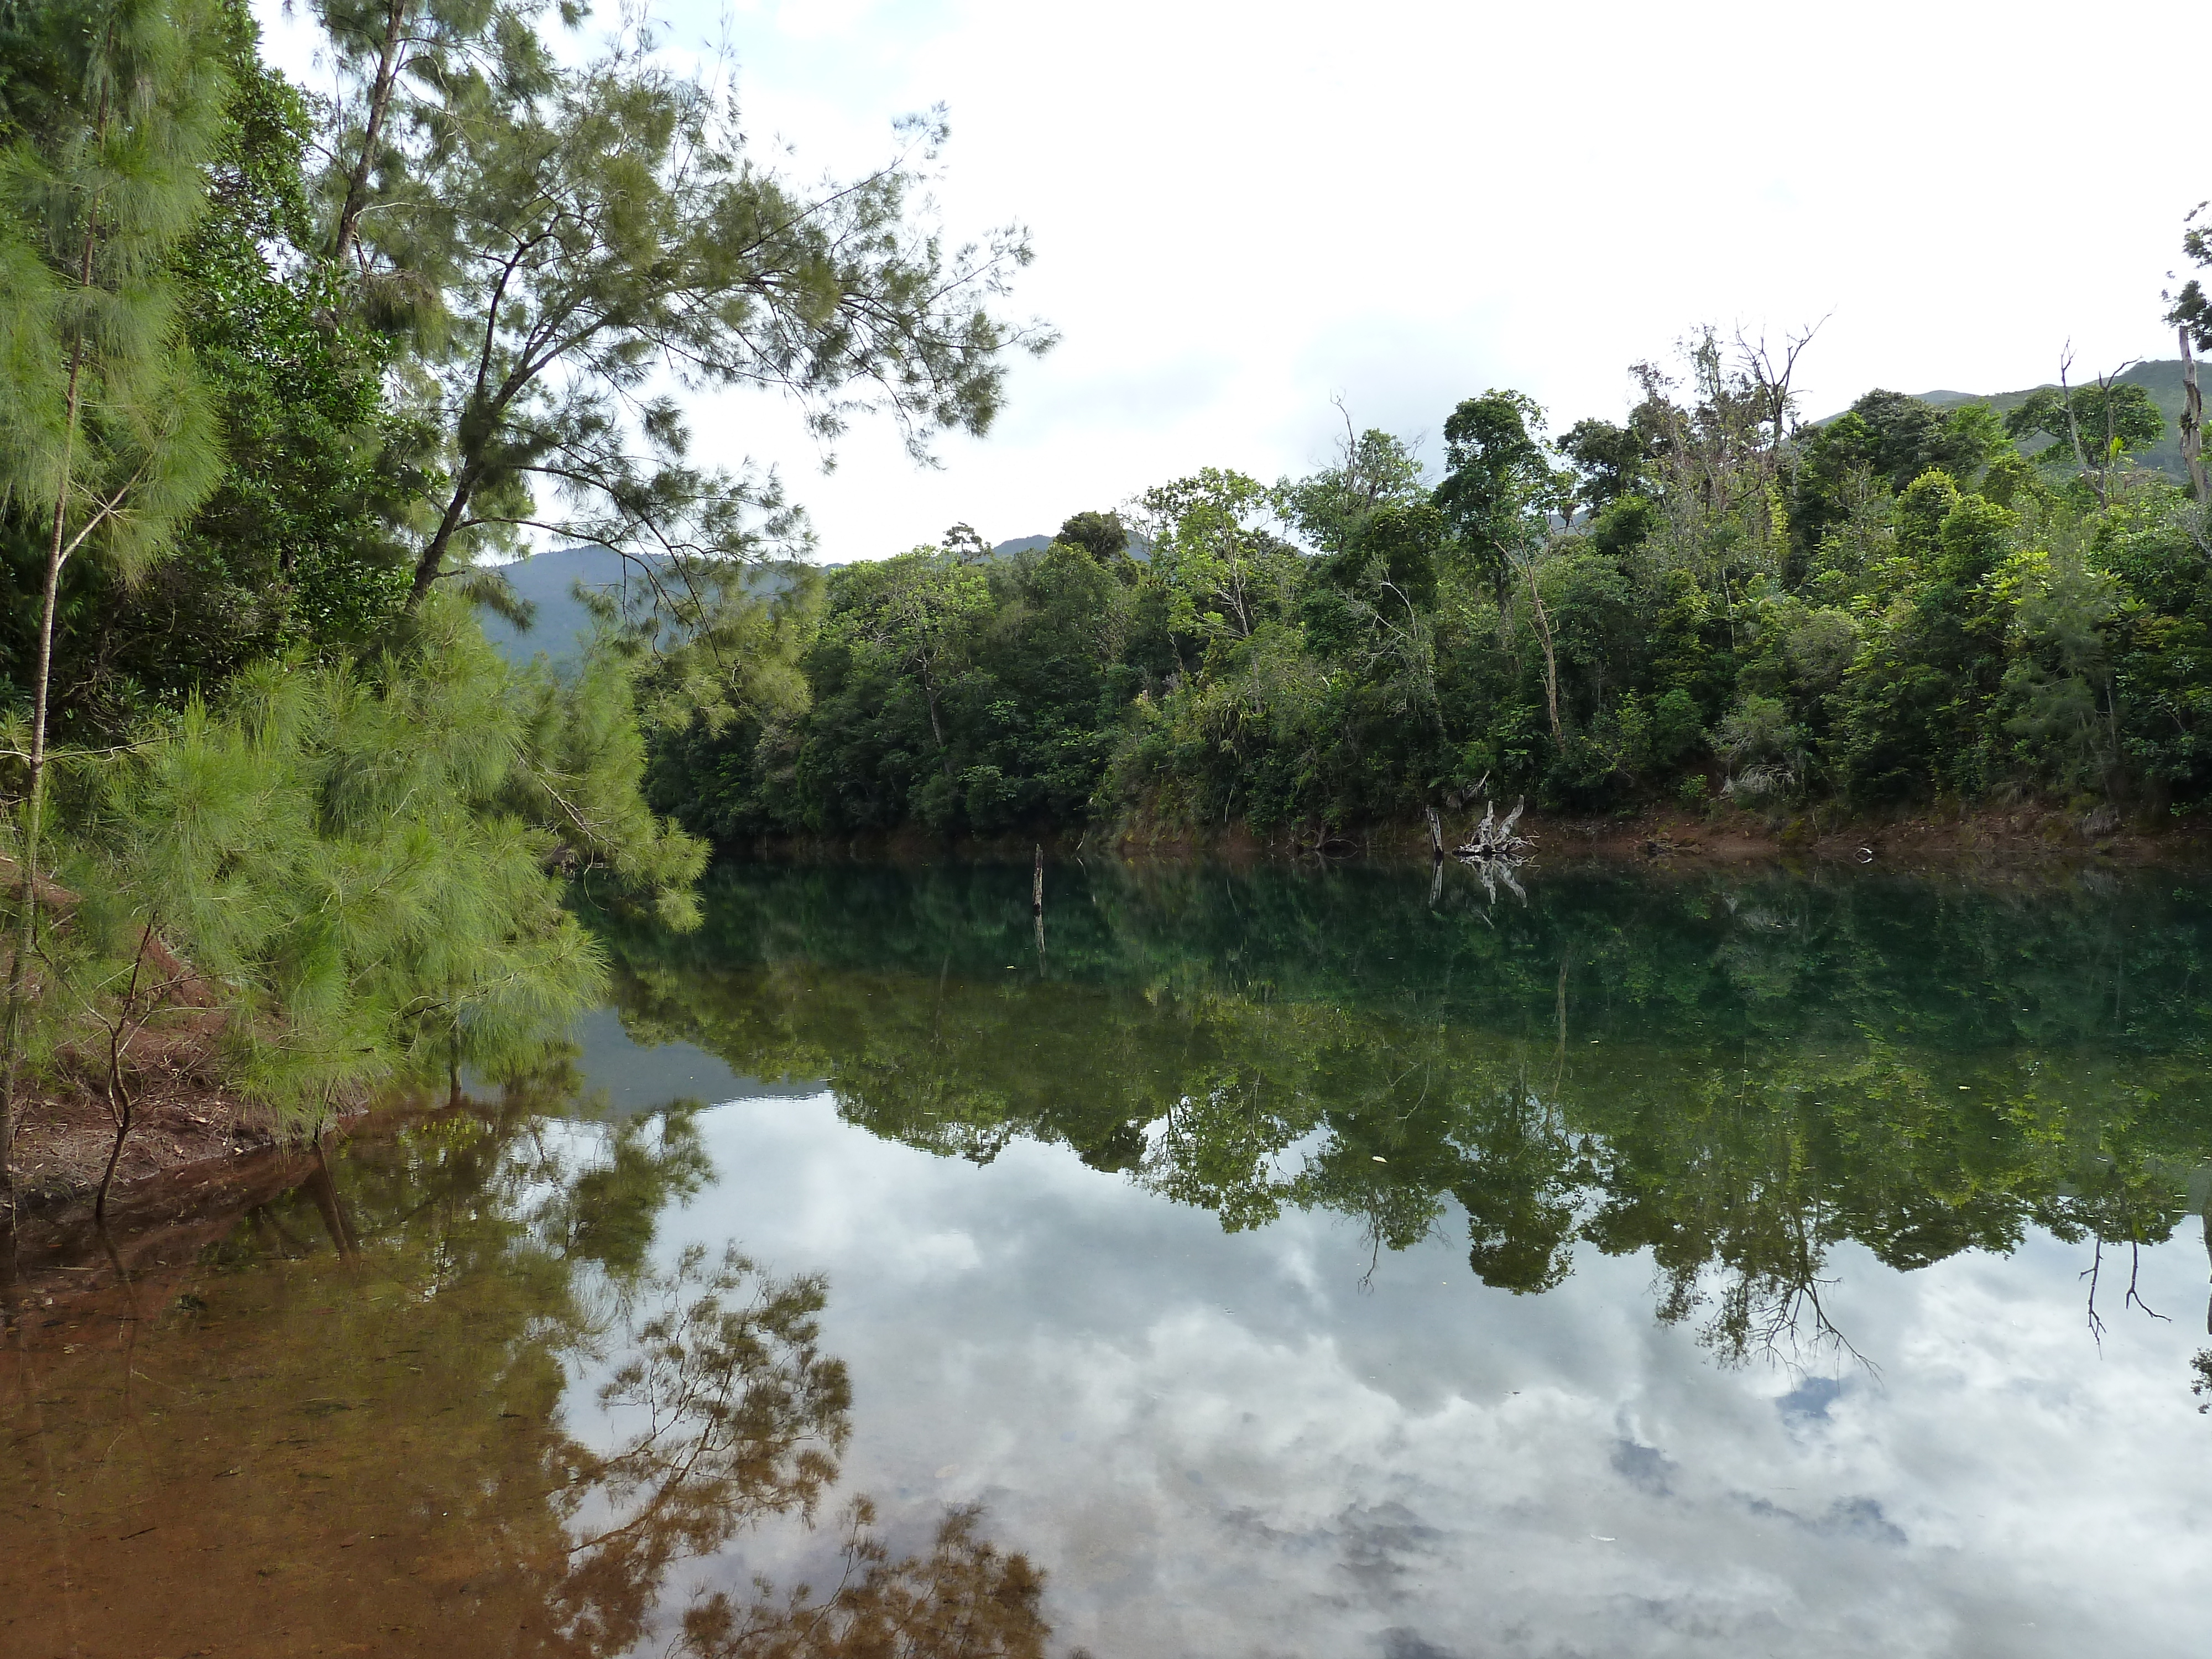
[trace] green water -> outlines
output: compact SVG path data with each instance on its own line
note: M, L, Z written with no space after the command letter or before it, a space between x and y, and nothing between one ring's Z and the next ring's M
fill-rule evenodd
M2207 1325L2210 881L2187 872L2085 872L2008 882L1534 868L1493 894L1462 870L1055 866L1040 924L1024 867L744 869L716 877L702 932L678 939L600 918L618 992L564 1065L353 1142L309 1185L118 1250L29 1249L13 1298L0 1638L9 1652L854 1653L882 1607L933 1608L947 1631L905 1651L1132 1654L2010 1654L2190 1651L2206 1619ZM882 1559L825 1621L791 1613L792 1584L833 1593L845 1507L866 1493Z

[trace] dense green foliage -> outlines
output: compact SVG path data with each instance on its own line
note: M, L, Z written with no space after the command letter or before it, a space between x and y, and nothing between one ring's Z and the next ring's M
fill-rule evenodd
M2210 690L2205 510L2170 479L2129 463L2163 428L2141 387L2114 384L2036 394L2007 416L1875 391L1833 421L1803 425L1763 357L1694 341L1681 383L1640 365L1641 398L1622 423L1585 418L1553 441L1526 396L1493 391L1449 414L1440 473L1379 431L1350 441L1331 468L1273 485L1214 468L1146 493L1119 518L1079 514L1048 548L1002 558L928 547L757 601L787 671L746 690L737 719L680 719L656 737L655 801L718 840L917 827L986 834L1095 824L1189 831L1239 820L1271 836L1319 835L1499 794L1585 813L1720 799L1771 815L1820 804L2037 799L2191 811L2212 792L2199 730Z
M601 860L615 872L696 875L702 849L668 840L636 796L635 722L628 723L629 768L589 751L605 740L548 680L516 682L458 605L439 605L415 653L326 666L261 664L233 678L220 714L195 701L154 740L104 762L64 762L62 792L71 833L55 874L77 897L45 951L43 1048L81 1040L88 1022L225 1012L221 1034L233 1079L269 1102L307 1107L421 1060L437 1067L511 1064L587 1005L601 986L599 955L562 907L562 866ZM119 987L149 981L153 935L188 943L191 977L173 986L169 1009L111 1008ZM678 923L689 919L689 885L672 882L664 907Z
M680 668L680 653L771 681L734 555L804 530L769 482L691 465L675 391L687 384L775 385L799 396L825 437L861 410L887 410L918 450L936 429L984 430L1000 405L1006 352L1049 337L1001 322L992 307L1027 247L1011 230L979 249L940 247L915 188L944 127L907 128L893 161L857 182L799 186L750 158L723 77L674 67L629 23L575 62L549 39L539 5L384 0L319 7L343 96L313 100L265 66L245 0L0 0L0 789L5 795L6 1024L0 1085L0 1185L21 1081L102 1092L126 1129L135 1054L191 1051L204 1076L313 1120L337 1094L407 1066L510 1063L598 993L603 966L562 906L567 881L684 926L705 848L646 808L638 665L654 660L653 719L725 718L732 677ZM481 558L536 529L691 561L647 592L623 638L569 675L505 667L488 647L468 601L519 609Z

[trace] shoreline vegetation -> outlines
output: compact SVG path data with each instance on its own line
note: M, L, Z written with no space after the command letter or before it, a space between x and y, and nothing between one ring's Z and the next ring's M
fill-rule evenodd
M1528 809L1519 826L1530 845L1521 857L1539 869L1589 862L1664 861L1694 868L1741 863L1874 866L1892 870L2046 873L2091 863L2191 865L2212 855L2212 837L2197 820L2128 819L2099 804L2083 810L2030 802L2007 806L1900 809L1884 813L1850 812L1831 805L1762 813L1687 810L1663 804L1598 817L1575 817ZM839 836L789 836L754 842L744 857L773 866L872 860L904 866L942 862L1024 863L1038 853L1052 862L1094 859L1125 863L1363 862L1427 866L1435 850L1426 819L1375 822L1320 841L1301 828L1264 836L1244 823L1195 832L1188 826L1124 824L1110 830L949 837L915 827ZM1483 814L1471 808L1438 815L1447 849L1470 836Z
M1765 346L1704 333L1685 344L1681 374L1635 365L1642 397L1624 424L1586 418L1557 436L1526 396L1492 390L1449 412L1440 477L1399 436L1347 431L1333 466L1273 483L1213 467L1145 492L1118 512L1076 514L1048 544L994 550L966 526L896 558L821 572L788 569L755 599L753 648L721 705L669 711L656 699L689 671L681 648L642 673L653 805L725 850L900 834L985 839L1043 830L1129 844L1250 842L1293 851L1366 841L1427 817L1512 807L1567 821L1711 816L1791 839L1905 817L2072 815L2105 833L2192 821L2212 790L2201 724L2212 690L2212 530L2202 488L2131 464L2166 428L2142 387L2115 384L2027 399L2007 414L1873 392L1831 422L1804 424ZM2047 441L2087 419L2110 434L2101 445Z
M2151 832L2070 812L2033 810L1844 820L1735 821L1662 810L1632 818L1523 820L1534 848L1517 870L1524 880L1629 868L1654 879L1693 879L1718 872L1935 876L2002 890L2065 884L2084 870L2151 867L2200 868L2211 848L2191 831L2154 825ZM115 1172L112 1201L118 1227L179 1194L204 1191L219 1208L234 1170L251 1172L270 1159L313 1158L317 1145L434 1110L416 1085L342 1093L307 1133L229 1085L213 1052L172 1048L165 1066L141 1059L137 1120ZM900 868L955 864L1004 866L1009 901L1028 893L1028 860L1042 854L1048 896L1066 865L1079 861L1167 872L1194 863L1231 871L1259 865L1408 870L1428 868L1432 857L1425 823L1383 826L1316 853L1231 834L1199 844L1164 836L1141 845L974 840L955 842L912 831L840 842L793 843L767 849L757 864L796 869L849 862ZM114 1121L98 1090L80 1085L48 1091L27 1115L18 1141L17 1216L54 1228L89 1224L115 1143ZM536 1059L556 1053L566 1031L552 1032Z
M937 434L990 427L1011 355L1049 345L1050 331L1004 318L1001 301L1030 251L1018 227L959 246L941 238L927 191L948 133L940 115L894 124L882 165L852 179L797 178L777 155L748 152L727 62L672 58L641 21L527 0L313 3L329 91L311 94L268 66L246 0L0 0L0 1213L12 1213L25 1158L76 1168L83 1124L46 1122L64 1103L109 1139L105 1173L137 1170L148 1148L199 1146L217 1118L308 1143L374 1091L526 1071L605 991L607 963L568 906L571 888L684 928L708 848L646 805L638 662L609 643L572 676L501 662L478 617L527 618L494 568L538 538L589 544L652 571L647 548L689 561L656 612L697 652L733 643L732 602L763 556L807 546L804 520L764 469L698 465L678 392L764 386L794 398L824 444L858 418L889 420L920 457Z
M525 0L313 3L332 91L312 94L267 66L245 0L0 0L0 1177L9 1204L95 1131L118 1180L242 1124L304 1145L375 1094L526 1074L605 994L611 966L583 907L688 929L709 859L775 848L1105 848L1158 856L1420 853L1431 834L1522 809L1541 857L2137 858L2193 848L2212 790L2212 548L2191 353L2212 344L2212 307L2194 279L2169 301L2183 362L1955 405L1872 391L1832 420L1808 421L1793 386L1811 341L1692 332L1670 360L1632 364L1627 410L1559 428L1522 392L1492 388L1448 411L1440 456L1350 420L1328 465L1273 482L1208 465L1001 556L967 524L911 552L829 570L772 470L699 460L683 395L749 386L793 398L824 445L863 419L890 423L919 459L942 434L988 432L1016 357L1054 340L1007 305L1030 247L1019 225L949 244L929 196L950 133L942 112L897 123L874 170L819 182L747 147L730 63L677 58L628 15L590 37L582 8ZM580 663L503 661L481 620L531 621L500 565L533 547L595 550L619 574L579 593L596 630ZM2187 225L2185 257L2212 265L2203 229Z

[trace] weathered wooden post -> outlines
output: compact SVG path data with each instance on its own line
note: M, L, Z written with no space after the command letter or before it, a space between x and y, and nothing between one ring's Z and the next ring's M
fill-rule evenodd
M1043 866L1041 844L1037 844L1036 849L1032 890L1032 909L1036 943L1041 976L1044 969L1046 944L1042 921L1043 903Z

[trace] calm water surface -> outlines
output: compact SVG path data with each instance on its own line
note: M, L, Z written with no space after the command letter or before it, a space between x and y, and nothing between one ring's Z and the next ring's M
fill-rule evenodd
M569 1060L273 1175L253 1204L116 1243L25 1238L0 1378L0 1652L13 1655L1024 1653L1120 1655L2151 1655L2200 1652L2212 1608L2206 1198L2212 1190L2212 880L2167 872L1991 884L1850 876L1527 872L1525 902L1459 872L1055 869L1042 930L1029 916L1026 868L728 872L700 933L680 939L603 922L618 998L580 1026ZM874 1650L789 1600L831 1597L841 1580L890 1606L962 1605L966 1630Z

